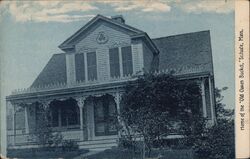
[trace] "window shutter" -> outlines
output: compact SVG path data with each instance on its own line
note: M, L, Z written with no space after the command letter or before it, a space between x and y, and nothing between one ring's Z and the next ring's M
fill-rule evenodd
M132 55L132 51L131 46L126 46L128 47L123 47L121 48L122 54L122 60L123 70L123 74L124 76L131 75L133 74L133 70Z

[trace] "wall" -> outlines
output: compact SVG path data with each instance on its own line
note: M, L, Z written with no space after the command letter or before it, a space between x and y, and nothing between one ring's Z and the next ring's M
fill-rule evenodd
M143 44L143 59L144 69L146 72L151 71L152 67L153 55L153 53L144 42Z

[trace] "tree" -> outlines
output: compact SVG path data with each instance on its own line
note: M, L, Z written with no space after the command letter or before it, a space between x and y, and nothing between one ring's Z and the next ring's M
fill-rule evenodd
M201 132L195 136L195 138L193 148L197 154L198 158L213 159L231 159L235 158L234 152L235 154L234 144L235 146L234 139L234 111L230 109L226 109L226 105L222 103L223 97L221 93L228 88L224 87L224 88L215 90L216 102L216 107L217 124L212 126L213 127L200 127Z
M123 127L126 127L125 133L131 138L136 135L134 134L141 135L143 138L146 146L148 150L149 157L152 148L154 144L161 145L162 138L167 136L173 132L181 129L177 129L184 126L187 121L192 121L192 119L200 117L201 113L201 100L200 89L198 85L195 81L187 80L178 80L175 76L163 74L155 75L150 74L146 74L139 77L136 81L128 83L126 90L122 98L121 105L122 105L121 112L121 119L123 123Z

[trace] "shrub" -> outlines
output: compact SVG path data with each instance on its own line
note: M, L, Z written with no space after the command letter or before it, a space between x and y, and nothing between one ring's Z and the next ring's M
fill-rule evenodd
M64 140L62 143L62 150L68 152L70 151L74 151L79 150L79 146L76 141L72 140Z

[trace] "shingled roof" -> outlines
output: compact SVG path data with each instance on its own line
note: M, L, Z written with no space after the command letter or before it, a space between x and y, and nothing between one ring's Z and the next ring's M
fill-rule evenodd
M188 72L193 73L204 73L204 72L208 73L213 74L212 54L211 50L210 35L210 31L203 31L199 32L176 35L152 39L154 43L159 50L160 51L159 56L159 70L177 70L180 74ZM30 87L37 87L51 84L60 83L66 83L67 78L66 75L66 62L65 53L59 54L54 54L48 63ZM187 71L190 69L192 71Z
M203 72L207 72L211 74L213 74L213 70L212 55L210 37L210 32L208 31L200 31L202 32L198 32L176 35L170 36L153 39L152 39L155 44L159 50L160 51L159 58L159 70L163 70L170 69L176 70L180 72L190 69L194 70L193 74L194 73Z
M66 75L66 59L65 54L61 53L62 54L54 54L45 67L36 79L31 86L32 87L38 87L47 85L52 84L62 83L66 83L67 78Z

